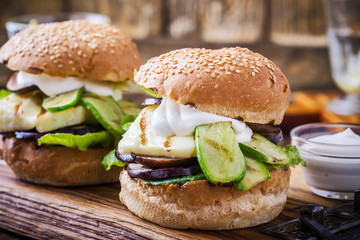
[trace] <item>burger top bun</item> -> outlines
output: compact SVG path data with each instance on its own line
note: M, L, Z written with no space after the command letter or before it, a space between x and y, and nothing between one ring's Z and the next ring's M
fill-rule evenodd
M91 23L84 20L73 20L58 23L42 24L38 26L29 28L18 33L0 48L0 62L6 64L9 69L16 71L22 71L34 74L39 74L43 73L53 76L65 77L70 76L74 76L100 80L108 80L116 82L133 78L133 70L140 66L140 56L135 44L131 40L128 36L122 34L120 30L110 26Z
M179 49L153 58L143 65L135 77L135 81L140 85L146 88L151 89L163 97L167 97L181 104L190 104L199 110L254 123L266 124L271 123L276 125L281 123L284 114L290 100L290 88L287 79L276 65L263 56L244 48L237 47L214 50L204 49Z

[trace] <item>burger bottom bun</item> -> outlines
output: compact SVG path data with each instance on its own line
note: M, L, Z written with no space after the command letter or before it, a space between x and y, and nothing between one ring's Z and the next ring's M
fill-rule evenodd
M211 184L206 180L194 181L188 182L182 185L172 185L152 186L146 185L143 181L132 179L125 170L121 172L120 177L121 188L120 197L121 202L125 204L131 212L142 218L165 227L180 229L193 229L224 230L251 227L268 222L276 218L282 210L286 202L286 195L288 188L290 177L290 167L277 170L271 170L271 179L258 184L247 191L242 192L233 186L229 187L219 187Z
M101 165L101 158L113 149L90 149L83 151L76 149L59 146L38 146L36 141L20 140L13 137L7 137L0 134L0 155L6 162L18 178L30 182L40 184L56 186L73 186L90 185L106 183L117 182L121 168L114 168L107 172Z

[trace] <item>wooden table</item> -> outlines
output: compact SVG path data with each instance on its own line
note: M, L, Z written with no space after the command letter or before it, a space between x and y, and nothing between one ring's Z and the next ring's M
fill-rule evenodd
M11 170L5 165L4 161L0 160L0 228L9 231L36 239L48 238L75 239L118 239L219 239L275 239L260 232L262 228L273 226L299 216L299 207L309 203L321 204L327 208L344 202L322 198L311 193L303 179L300 168L293 169L287 203L283 211L276 220L260 226L243 230L221 231L174 230L161 227L143 220L130 213L125 206L120 203L118 197L120 189L119 184L102 185L89 187L73 188L59 188L35 185L17 180Z

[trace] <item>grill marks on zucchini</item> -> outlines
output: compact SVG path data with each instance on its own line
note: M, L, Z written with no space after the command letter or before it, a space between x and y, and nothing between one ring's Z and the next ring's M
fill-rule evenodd
M290 159L288 155L284 152L282 148L280 147L268 140L264 137L258 134L254 133L252 136L252 140L250 142L246 142L242 144L240 144L240 147L244 153L253 158L259 161L260 161L271 164L282 164L284 165L289 164Z
M235 133L230 122L219 122L217 123L197 126L195 130L195 139L198 162L204 174L209 181L215 184L226 184L235 181L240 181L245 176L246 168L244 157L237 143Z
M121 121L125 114L115 100L110 96L99 96L95 94L84 94L82 98L81 97L81 102L93 115L101 124L106 130L113 134L116 138L121 139L123 133L125 132L121 125Z

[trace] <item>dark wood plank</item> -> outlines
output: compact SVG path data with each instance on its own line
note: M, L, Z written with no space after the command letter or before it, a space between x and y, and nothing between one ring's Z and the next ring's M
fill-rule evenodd
M4 162L0 160L0 228L36 239L50 238L65 239L83 238L102 239L229 239L273 239L270 237L262 234L260 230L299 216L299 207L305 204L312 203L320 204L328 207L333 206L342 202L318 197L310 192L304 181L299 168L293 170L288 197L288 201L283 211L276 220L258 227L240 230L221 231L174 230L161 227L143 220L130 213L125 206L120 203L118 196L120 189L119 184L114 184L77 188L60 188L44 186L39 186L18 180Z

